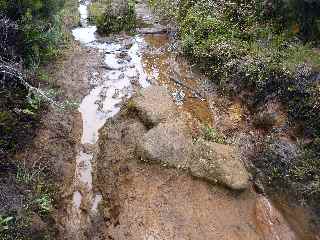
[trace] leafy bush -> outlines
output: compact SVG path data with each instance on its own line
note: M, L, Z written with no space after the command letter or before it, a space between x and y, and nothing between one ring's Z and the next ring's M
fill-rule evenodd
M224 136L217 131L216 129L211 127L207 125L204 125L202 129L204 139L208 141L210 141L221 144L226 144L226 140L225 136Z
M1 215L0 216L0 232L7 230L8 230L9 227L8 226L9 222L12 221L13 217L5 217Z
M276 191L286 189L290 194L294 194L298 199L306 202L318 209L318 201L320 197L320 170L319 139L314 142L314 144L304 148L302 152L300 147L286 141L273 138L266 141L265 148L259 154L254 161L255 166L260 170L260 174L264 175L262 178L266 186L271 186L275 192Z
M56 54L59 45L62 38L59 19L58 16L58 12L64 4L64 0L21 0L17 1L13 0L0 0L0 13L10 22L16 26L16 35L12 40L11 44L14 43L14 47L16 48L15 53L21 57L24 61L24 64L29 67L37 67L40 62L47 61Z
M289 28L300 36L306 39L313 40L319 40L320 34L320 2L317 0L278 0L265 0L261 1L263 5L261 9L263 9L262 15L265 19L269 19L276 20L282 29Z
M259 7L252 2L247 4L241 4L237 1L203 1L182 1L181 7L190 6L180 18L180 33L183 49L215 83L219 84L222 89L232 94L237 94L244 90L250 90L256 93L251 100L255 105L263 103L268 96L273 95L278 96L284 103L289 105L289 114L292 120L302 120L307 122L309 127L316 129L319 122L318 106L319 102L318 85L318 72L320 68L320 55L308 45L304 45L289 32L279 32L278 25L271 22L260 22Z
M166 0L149 0L149 4L151 7L156 13L156 15L160 15L161 17L160 21L167 21L172 22L177 21L177 16L176 11L178 8L178 1Z
M93 3L90 9L91 15L97 26L99 32L104 34L108 34L115 33L123 31L130 31L134 29L136 25L135 4L133 0L116 1L111 3L109 0L101 0Z

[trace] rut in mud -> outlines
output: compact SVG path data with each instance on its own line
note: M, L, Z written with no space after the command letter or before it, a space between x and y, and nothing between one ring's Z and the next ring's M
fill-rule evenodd
M81 16L81 26L73 30L73 36L79 43L84 54L95 55L95 63L87 66L87 74L81 78L89 88L84 93L79 109L82 119L77 125L82 127L81 139L77 144L77 156L74 162L74 170L71 183L65 187L64 200L57 217L60 228L60 239L221 239L300 239L300 233L293 231L281 213L273 207L269 200L255 193L252 187L241 183L241 189L248 188L243 192L234 191L211 183L217 180L209 177L209 181L202 180L205 170L196 168L194 175L198 178L192 177L185 169L181 171L179 165L169 169L158 164L150 164L140 161L145 154L139 155L136 150L140 144L138 140L151 138L150 142L164 149L170 148L170 139L179 146L173 151L179 151L182 144L179 139L188 142L197 137L203 125L215 125L214 116L218 115L213 106L219 99L208 100L205 89L206 78L193 71L188 61L175 53L170 36L164 33L167 29L154 21L146 3L141 1L136 4L137 17L151 27L138 29L138 34L131 36L120 34L109 37L101 37L96 33L97 28L88 22L88 7L91 1L80 1L79 11ZM154 113L157 108L167 102L172 102L174 114L182 116L182 124L189 133L188 137L180 136L179 125L172 125L178 129L177 137L174 130L169 131L166 124L163 130L157 129L157 125L143 120ZM148 89L152 85L165 87L169 100L165 101L163 95L157 99L160 90L156 90L143 100L142 106L150 106L138 108L131 98L139 96L144 89ZM152 139L148 134L152 131L159 133L159 139ZM159 153L154 159L169 158L165 153ZM221 177L217 181L224 181L228 187L234 186ZM161 136L168 130L171 137ZM188 157L182 153L176 156ZM172 120L179 122L180 117ZM166 140L162 144L160 137ZM235 116L234 123L238 120Z

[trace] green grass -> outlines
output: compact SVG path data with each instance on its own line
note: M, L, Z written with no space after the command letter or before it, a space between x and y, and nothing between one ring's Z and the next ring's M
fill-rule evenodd
M44 238L54 236L55 227L51 225L47 228L42 229L42 231L36 233L31 231L33 216L37 215L45 223L51 223L54 221L51 215L55 208L55 204L54 197L57 193L57 187L53 181L48 178L47 173L44 168L34 166L33 168L27 168L24 166L19 166L16 175L16 184L20 189L24 189L22 201L22 208L18 210L14 210L4 213L7 215L0 215L0 239L12 240L25 239L33 239L36 235L38 239L46 239Z
M13 219L13 217L9 216L4 216L0 215L0 233L5 231L9 229L9 224Z
M208 141L210 141L221 144L226 144L226 137L219 133L218 132L215 128L213 128L207 125L204 125L202 129L203 134L203 138Z

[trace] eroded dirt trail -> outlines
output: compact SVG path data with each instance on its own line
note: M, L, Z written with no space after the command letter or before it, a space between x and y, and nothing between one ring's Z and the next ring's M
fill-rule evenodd
M92 226L92 220L99 218L98 207L102 197L94 186L95 159L97 152L98 131L103 126L107 119L112 117L119 112L121 102L131 96L135 87L147 87L149 84L142 65L139 45L142 40L138 37L116 36L106 41L98 41L96 34L96 27L88 24L88 6L91 1L80 2L79 10L81 17L81 26L73 30L73 35L76 41L79 41L83 48L96 51L98 56L100 56L98 68L92 71L86 83L90 86L89 93L82 100L79 109L82 119L82 136L78 148L78 154L76 160L74 177L72 185L69 189L73 189L72 198L70 197L62 217L61 224L64 230L60 237L67 239L73 238L78 239L87 239L87 235Z
M120 35L104 38L97 35L96 28L88 23L88 7L91 1L80 1L81 26L73 30L73 37L80 43L82 51L87 51L95 54L95 65L85 66L90 74L80 78L86 82L87 90L80 94L82 99L79 109L82 119L82 134L77 146L77 156L74 163L75 169L71 175L72 181L65 187L64 200L58 215L60 226L60 239L200 239L298 239L279 212L274 208L266 198L257 195L251 188L240 195L218 186L214 186L180 171L147 164L134 160L132 151L135 147L131 140L132 136L128 132L132 123L138 130L142 123L121 121L110 129L102 126L119 113L122 103L126 102L136 92L151 85L165 86L176 105L178 110L185 118L193 134L198 134L201 124L214 125L212 110L200 85L204 80L201 75L193 72L188 62L174 52L172 43L168 35L164 34L165 28L156 22L144 1L137 2L137 16L150 27L138 30L139 34L134 36ZM119 159L119 162L108 163L109 159ZM108 142L109 136L117 141ZM142 137L135 134L133 138Z

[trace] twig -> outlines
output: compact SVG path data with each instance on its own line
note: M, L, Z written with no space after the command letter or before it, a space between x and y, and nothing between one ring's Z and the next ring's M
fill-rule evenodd
M198 91L192 88L185 84L181 81L172 77L169 77L170 80L182 86L190 91L191 91L194 96L195 97L201 100L201 101L205 101L206 99L206 98L202 96L202 94Z
M0 73L3 73L5 77L5 75L9 75L19 80L19 82L23 85L30 91L37 94L46 101L50 103L52 105L58 108L63 109L63 106L60 105L55 101L51 98L46 95L41 89L34 87L27 82L24 78L21 72L20 72L16 69L15 68L10 66L2 60L0 60L2 63L0 66Z

